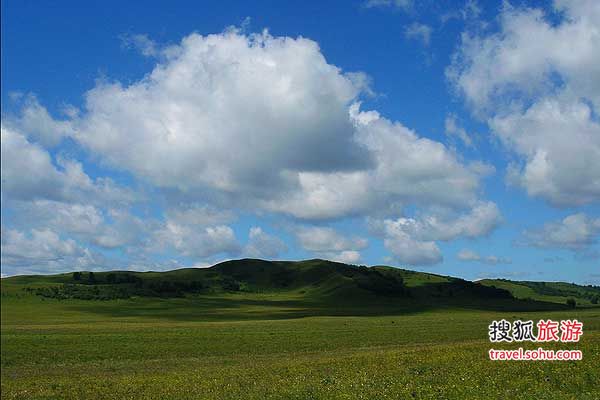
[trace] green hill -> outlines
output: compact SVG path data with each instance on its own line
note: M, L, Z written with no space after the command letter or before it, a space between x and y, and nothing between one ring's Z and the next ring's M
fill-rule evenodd
M563 282L545 282L523 281L512 281L504 279L486 279L477 282L483 285L502 289L510 291L515 298L522 299L529 299L548 302L564 304L569 298L574 299L579 305L587 305L598 304L600 301L600 287L590 285L584 286Z
M107 272L78 272L55 275L16 276L2 279L2 297L6 300L29 296L63 301L74 300L133 300L143 298L204 299L203 305L212 304L206 299L227 299L229 304L246 301L278 301L308 312L328 313L332 310L361 308L370 312L392 308L408 310L455 306L488 309L532 309L565 308L567 298L572 298L580 305L591 305L600 292L600 288L558 283L528 282L515 282L504 280L488 280L472 282L457 278L382 266L371 267L351 265L318 259L301 261L269 261L254 259L244 259L224 262L205 269L191 268L162 272L111 271Z

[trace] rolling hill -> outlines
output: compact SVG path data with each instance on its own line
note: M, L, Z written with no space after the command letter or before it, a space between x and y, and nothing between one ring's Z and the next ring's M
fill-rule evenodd
M575 299L578 305L587 305L598 304L600 301L600 288L592 285L584 286L563 282L548 282L526 281L512 281L504 279L487 279L476 282L482 285L499 288L510 291L515 298L522 299L532 299L547 302L560 303L564 303L570 298Z
M578 305L591 305L598 302L600 288L565 283L545 282L520 282L504 280L486 280L474 282L456 278L384 266L369 267L352 265L317 259L301 261L269 261L254 259L243 259L223 262L205 269L191 268L162 272L111 271L107 272L76 272L68 274L19 276L2 279L2 297L27 294L49 299L68 300L104 300L150 298L218 298L233 296L239 300L259 296L292 301L298 304L320 309L370 307L374 309L383 307L420 308L455 306L474 308L542 309L566 307L566 300L572 297Z

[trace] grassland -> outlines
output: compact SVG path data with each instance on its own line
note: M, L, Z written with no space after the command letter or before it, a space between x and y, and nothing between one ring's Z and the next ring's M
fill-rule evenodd
M484 291L452 278L377 267L383 275L397 273L405 289L393 294L378 276L366 283L365 272L348 273L342 266L313 261L300 266L289 264L280 268L262 264L231 264L211 272L184 271L145 275L145 280L193 280L203 278L202 290L192 293L168 293L164 297L144 296L146 286L138 282L138 295L107 300L46 297L36 293L35 288L59 287L72 279L72 274L47 277L19 277L2 280L2 398L11 399L361 399L503 399L507 398L600 399L600 308L577 300L583 307L568 309L562 301L520 300ZM490 320L499 319L578 319L585 323L582 341L572 344L547 344L544 348L582 349L585 360L569 362L495 362L487 360L489 348L517 348L512 344L490 346L486 330ZM223 290L224 275L240 286L239 290ZM100 273L93 286L108 285ZM281 272L281 268L292 271L292 275ZM499 297L485 298L490 293Z

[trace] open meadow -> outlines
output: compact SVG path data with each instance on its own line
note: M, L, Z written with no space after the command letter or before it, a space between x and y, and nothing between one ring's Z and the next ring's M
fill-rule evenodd
M23 289L23 277L2 280L2 398L9 399L139 399L421 399L504 398L600 399L600 308L589 305L583 308L567 309L558 304L556 310L502 310L486 305L444 305L440 302L424 307L420 298L389 298L367 301L366 297L333 303L304 301L297 291L277 292L227 292L166 298L146 297L100 300L62 299L40 296ZM489 361L489 348L519 348L517 344L491 344L488 339L488 324L501 319L578 319L584 323L584 335L579 343L542 344L544 348L581 349L584 356L583 361L509 362ZM42 281L32 277L28 285L40 286ZM422 275L422 279L444 280L440 277ZM413 278L411 287L423 286ZM530 343L522 347L537 348L539 344Z

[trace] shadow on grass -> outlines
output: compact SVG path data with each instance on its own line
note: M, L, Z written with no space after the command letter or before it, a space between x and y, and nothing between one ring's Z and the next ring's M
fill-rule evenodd
M297 299L277 298L277 294L273 294L267 298L251 293L222 294L189 296L184 298L162 298L142 297L117 301L93 301L69 305L70 309L120 318L137 318L142 317L184 321L218 321L292 319L316 316L369 316L402 315L438 310L454 310L459 309L489 311L504 311L519 312L565 310L569 308L565 305L541 301L521 300L510 297L504 298L485 298L463 289L452 283L435 283L412 288L407 296L399 297L391 297L368 294L352 297L338 297L334 296L319 298L306 297Z

